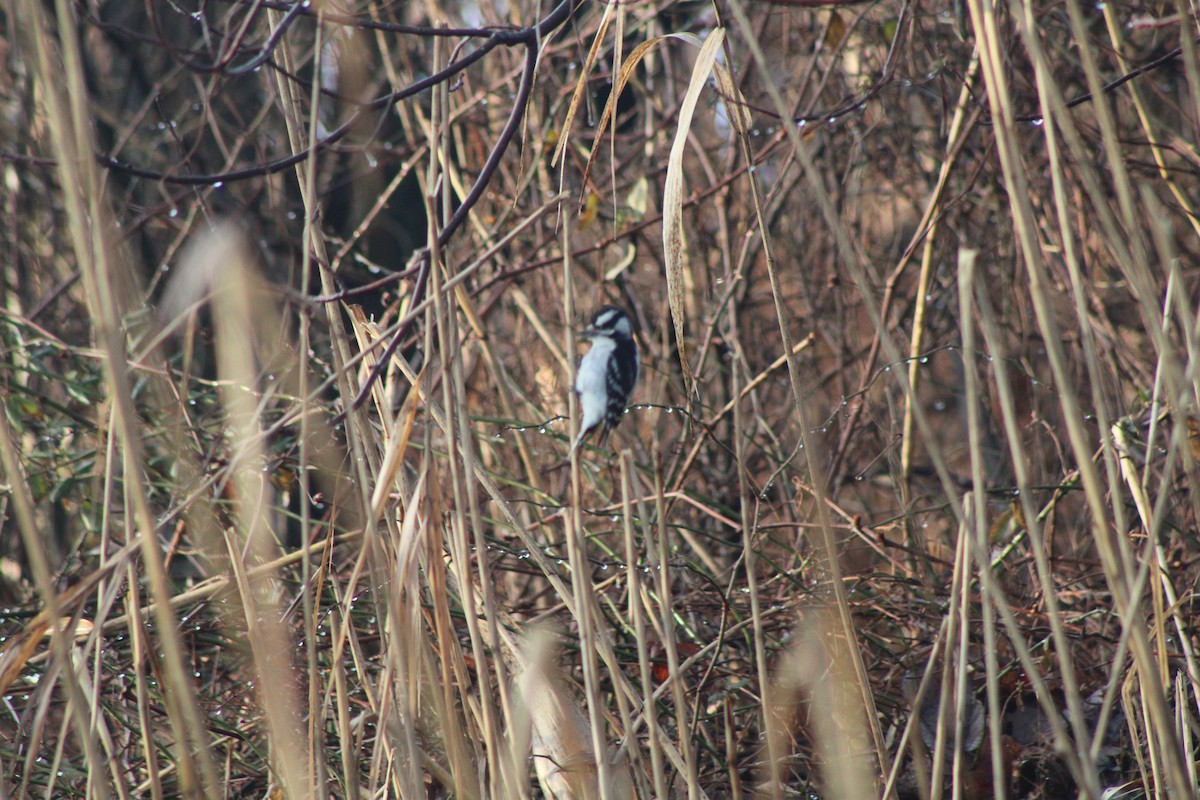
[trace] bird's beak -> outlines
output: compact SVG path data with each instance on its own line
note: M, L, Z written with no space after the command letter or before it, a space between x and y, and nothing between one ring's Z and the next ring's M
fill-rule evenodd
M596 337L597 332L594 327L589 326L577 332L577 337L586 340Z

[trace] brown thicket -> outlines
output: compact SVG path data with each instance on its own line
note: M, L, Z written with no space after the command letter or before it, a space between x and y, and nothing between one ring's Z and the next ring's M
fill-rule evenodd
M0 796L177 797L1010 797L1191 796L1200 685L1194 625L1200 432L1197 293L1200 82L1196 20L1186 3L725 1L524 3L16 1L0 10L1 219ZM643 381L613 439L568 460L577 326L602 303L624 306L637 321Z

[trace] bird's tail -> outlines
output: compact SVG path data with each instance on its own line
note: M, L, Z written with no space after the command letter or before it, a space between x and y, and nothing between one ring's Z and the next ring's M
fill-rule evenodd
M566 456L566 460L569 461L577 448L594 432L598 432L595 444L599 447L604 447L613 428L607 424L607 420L601 422L589 428L583 429L578 434Z
M586 429L582 429L573 442L566 456L566 461L570 461L576 450L583 442L590 431Z

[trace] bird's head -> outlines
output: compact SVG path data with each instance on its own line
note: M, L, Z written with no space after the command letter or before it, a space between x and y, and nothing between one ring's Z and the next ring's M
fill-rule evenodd
M632 324L628 315L622 310L616 307L606 305L595 311L586 328L578 334L583 338L596 340L601 338L620 339L627 339L632 337Z

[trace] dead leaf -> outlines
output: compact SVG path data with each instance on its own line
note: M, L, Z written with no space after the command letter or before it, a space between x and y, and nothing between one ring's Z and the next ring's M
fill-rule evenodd
M835 49L840 46L846 33L846 24L838 12L833 9L825 37L825 45L831 49Z
M600 196L595 192L588 192L583 206L580 212L578 226L580 230L585 229L596 221L600 204Z
M617 3L610 3L605 5L605 10L598 29L579 76L561 131L557 138L555 150L551 160L551 167L556 166L570 138L570 130L588 84L588 79L602 45L612 18L613 9L617 7ZM583 185L587 186L585 177ZM604 126L600 125L601 132Z
M663 199L663 234L668 300L675 331L679 357L689 402L694 390L686 350L683 290L682 282L687 262L686 244L683 227L684 185L682 163L688 135L700 94L713 70L716 58L724 39L724 28L715 28L705 41L695 62L690 80L679 114L679 121L669 157Z

